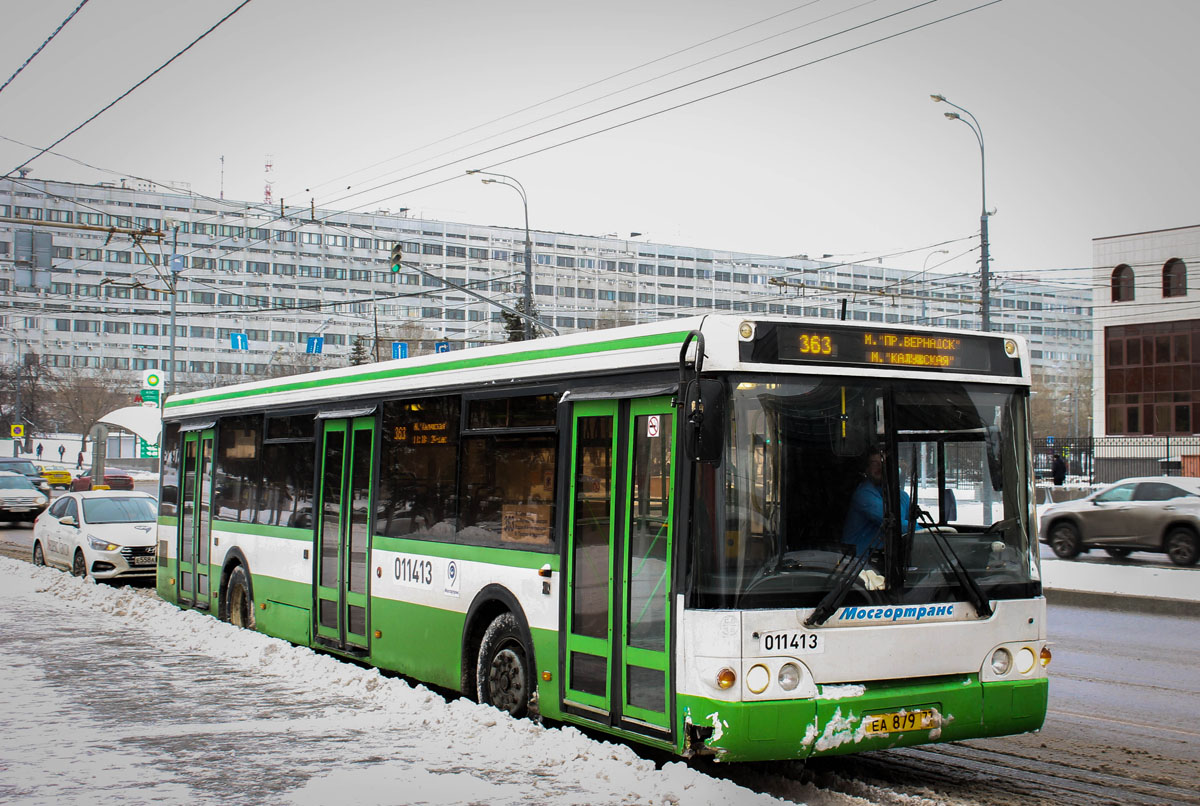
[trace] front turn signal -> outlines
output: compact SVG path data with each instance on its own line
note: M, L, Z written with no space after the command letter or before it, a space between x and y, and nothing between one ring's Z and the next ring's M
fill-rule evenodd
M1052 659L1052 653L1048 646L1043 646L1040 652L1040 663L1042 667L1047 667Z

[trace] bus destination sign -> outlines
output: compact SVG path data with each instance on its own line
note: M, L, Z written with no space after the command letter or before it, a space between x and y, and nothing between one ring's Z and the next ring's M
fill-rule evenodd
M780 325L760 335L775 343L777 361L830 363L936 371L1011 375L1019 374L1015 359L1015 343L1007 356L1003 339L979 335L962 335L939 333L927 333L865 328ZM761 349L755 349L756 358L766 358Z

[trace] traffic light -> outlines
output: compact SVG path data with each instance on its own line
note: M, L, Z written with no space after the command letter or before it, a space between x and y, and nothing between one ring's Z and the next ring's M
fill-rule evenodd
M391 268L393 273L399 272L401 268L402 256L402 250L400 242L393 245L391 252Z

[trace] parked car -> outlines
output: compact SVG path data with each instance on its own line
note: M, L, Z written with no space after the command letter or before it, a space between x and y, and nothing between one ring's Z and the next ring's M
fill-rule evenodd
M29 459L11 458L0 458L0 471L16 472L23 475L30 480L34 487L49 497L50 489L50 483L42 477L38 468Z
M15 523L22 520L32 521L45 510L49 501L49 495L37 489L25 475L16 472L0 471L0 520Z
M70 489L72 482L72 478L69 471L65 469L40 466L38 468L40 476L47 481L52 488Z
M1047 506L1039 512L1039 532L1042 542L1048 544L1059 558L1070 559L1093 548L1101 548L1113 557L1122 558L1135 551L1163 552L1178 566L1192 566L1200 556L1200 479L1184 477L1159 477L1125 478L1082 499Z
M35 565L47 565L65 569L77 576L91 576L97 579L152 577L156 572L156 535L157 500L146 493L121 491L69 492L59 497L34 523L33 561Z
M133 478L127 474L116 472L105 472L104 477L104 482L108 489L130 491L134 490ZM70 490L75 491L87 491L92 489L92 481L90 473L83 473L72 480Z

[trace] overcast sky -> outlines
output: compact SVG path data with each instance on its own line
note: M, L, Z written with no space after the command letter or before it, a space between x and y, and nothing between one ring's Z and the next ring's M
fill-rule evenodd
M993 269L1055 278L1064 269L1091 265L1091 238L1200 223L1193 199L1200 180L1194 129L1200 74L1193 59L1200 4L1189 0L1004 0L973 11L988 0L678 0L395 2L391 0L255 0L122 102L55 148L58 153L124 175L188 182L195 193L218 195L231 199L263 201L268 154L275 201L362 210L406 207L424 216L482 224L522 225L517 194L464 175L467 168L493 168L525 183L533 228L589 234L642 232L655 241L772 254L864 260L903 251L885 265L975 272L980 208L980 150L972 132L928 96L939 92L976 115L985 134ZM92 0L0 95L0 136L40 147L48 145L120 95L238 5L239 0ZM79 0L0 5L5 46L0 56L0 80L6 80L78 4ZM35 178L109 182L114 176L47 154L31 164ZM565 145L568 140L757 79L753 84ZM0 139L0 175L35 152ZM873 44L867 44L928 22L932 25Z

